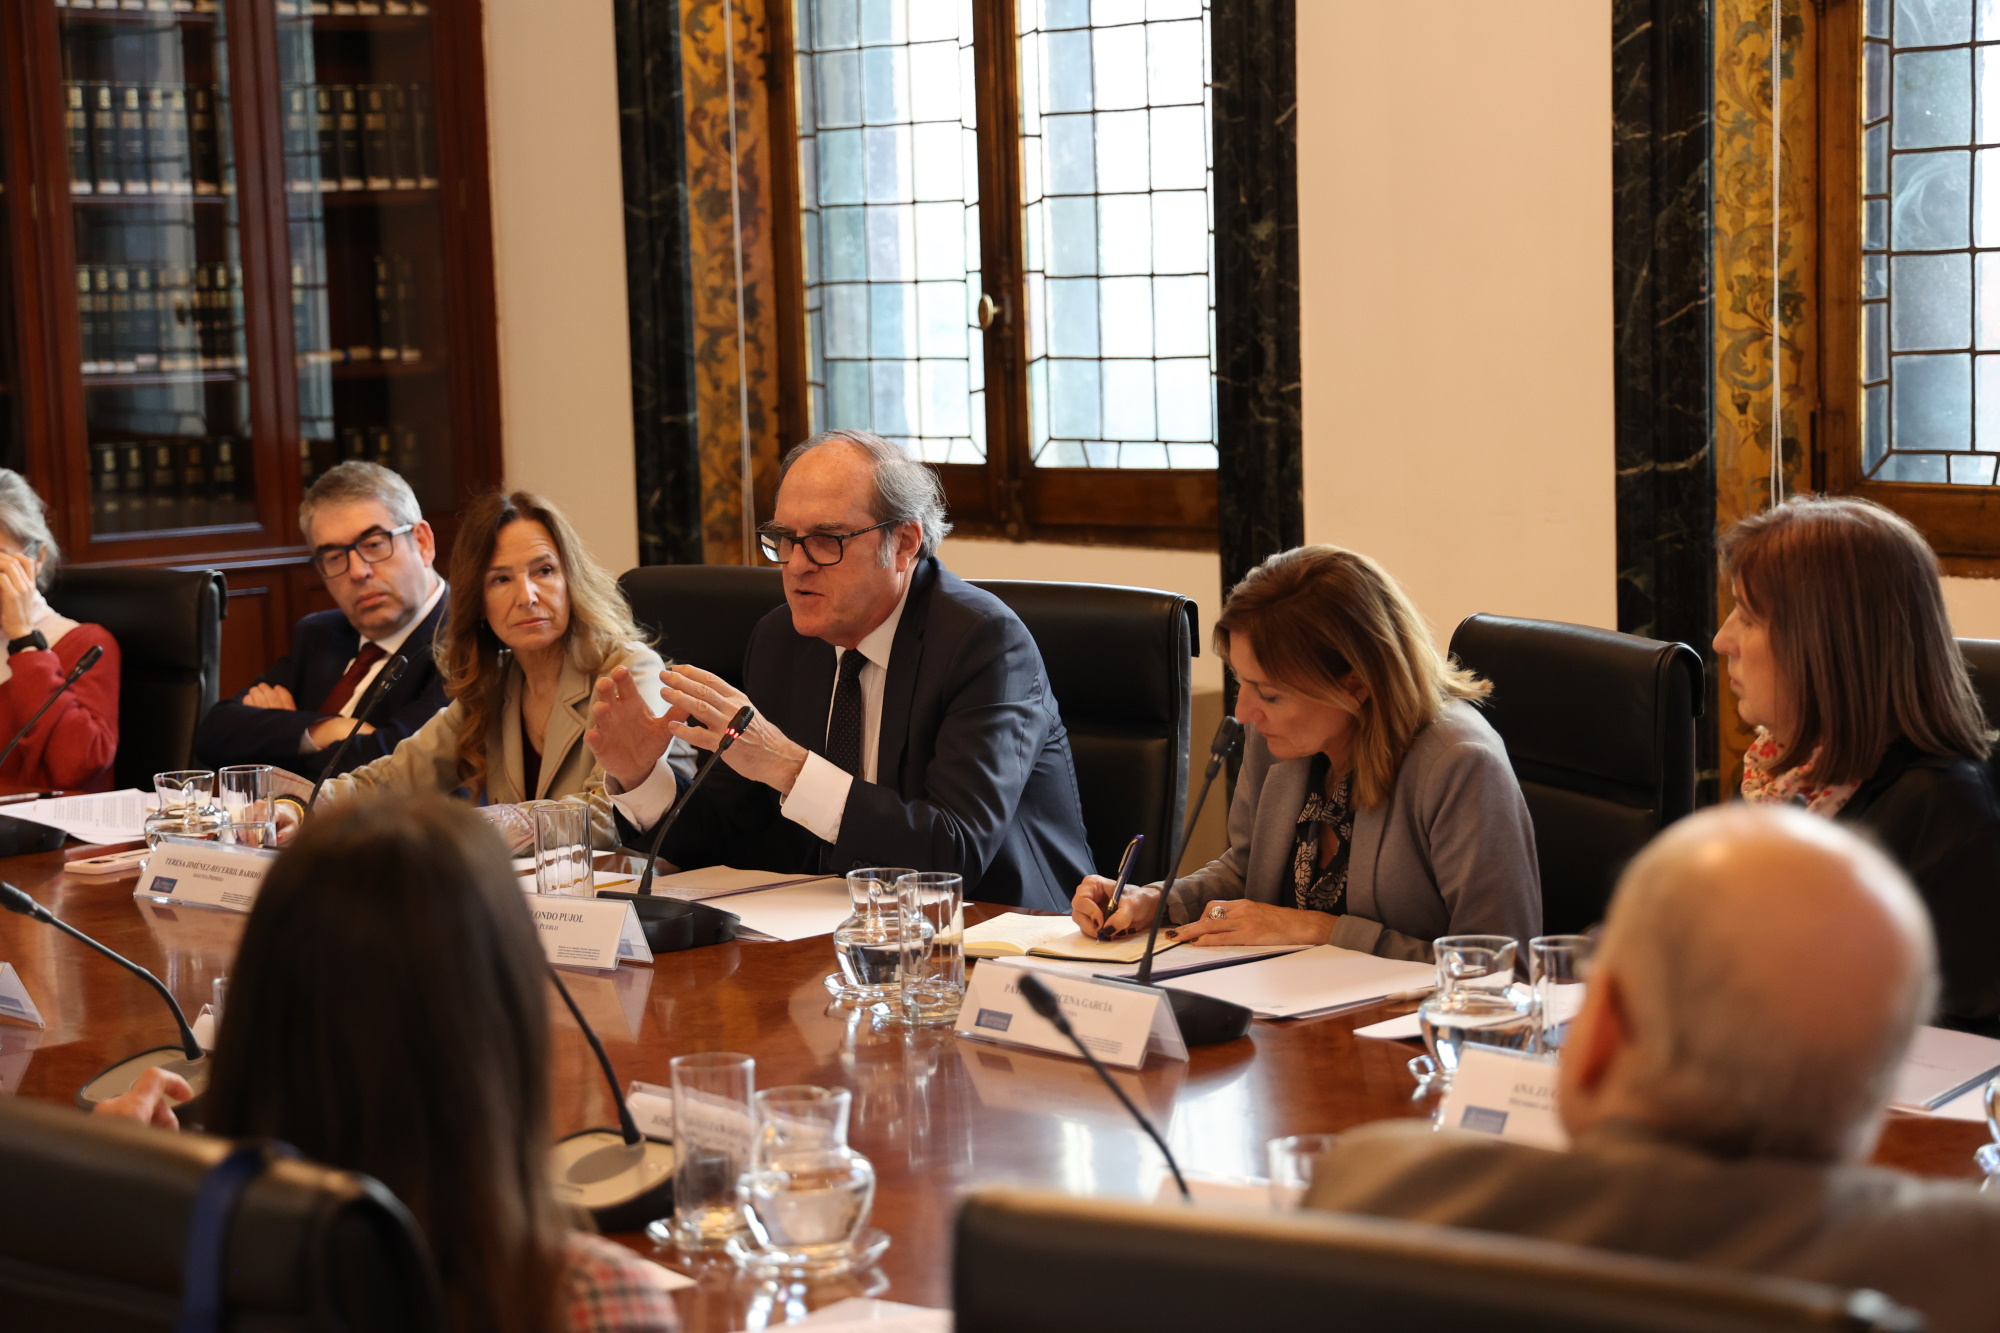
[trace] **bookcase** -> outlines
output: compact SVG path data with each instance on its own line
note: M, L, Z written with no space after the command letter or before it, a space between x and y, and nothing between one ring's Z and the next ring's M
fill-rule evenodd
M332 603L305 562L295 518L301 491L336 462L363 457L403 473L447 547L464 498L500 480L482 28L478 0L7 0L0 12L0 460L25 473L45 498L69 563L224 568L230 581L223 687L236 689L284 647L297 616Z

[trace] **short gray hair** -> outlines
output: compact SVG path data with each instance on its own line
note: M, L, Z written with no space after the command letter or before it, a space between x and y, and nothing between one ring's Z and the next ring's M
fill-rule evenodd
M406 480L394 471L371 462L351 460L336 465L320 476L305 494L299 507L298 520L301 534L310 543L312 518L317 509L323 506L372 501L380 504L389 511L397 527L423 521L423 514L414 492Z
M60 560L60 550L47 524L45 503L23 476L13 470L0 468L0 525L22 549L24 554L44 557L37 583L43 590L49 587Z
M919 559L930 559L953 525L947 520L944 490L934 469L912 458L902 446L870 432L845 429L831 429L817 433L789 451L782 461L780 480L801 457L826 444L844 442L863 450L871 459L874 488L868 509L877 523L917 523L921 533ZM883 564L890 563L892 547L883 543Z

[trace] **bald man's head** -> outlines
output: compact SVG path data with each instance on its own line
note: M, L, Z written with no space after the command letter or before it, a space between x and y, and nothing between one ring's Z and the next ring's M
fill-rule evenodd
M1828 820L1791 809L1737 805L1691 815L1656 838L1629 867L1611 904L1589 1001L1564 1048L1563 1114L1575 1134L1607 1121L1635 1122L1662 1136L1728 1155L1773 1155L1829 1160L1863 1157L1871 1147L1897 1066L1934 999L1934 945L1927 915L1905 877L1882 853Z

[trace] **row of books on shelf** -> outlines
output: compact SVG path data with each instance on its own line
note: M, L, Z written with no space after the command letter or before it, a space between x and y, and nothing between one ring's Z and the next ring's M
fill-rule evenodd
M284 121L288 187L296 193L402 189L435 189L438 185L434 140L434 113L429 89L416 83L286 85Z
M232 437L175 437L96 442L92 445L94 528L97 532L128 532L207 526L241 520L255 504L244 440Z
M65 128L72 194L82 195L139 197L221 194L234 188L224 169L218 116L219 92L213 85L146 84L97 80L66 81Z
M397 16L424 15L430 13L430 5L423 0L277 0L276 11L280 16Z
M79 264L76 279L83 374L88 375L136 374L243 370L246 364L242 348L242 275L240 266L221 261L195 264Z
M218 0L55 0L55 7L61 9L161 13L214 13L218 6Z
M300 441L301 484L307 486L337 463L356 460L372 462L395 471L412 480L418 477L423 456L424 433L412 426L366 428L352 427L340 430L334 437Z
M369 260L373 284L349 283L330 288L307 283L305 265L294 265L292 272L295 346L300 366L349 363L420 363L423 359L419 329L421 311L416 297L414 264L408 256L375 255Z

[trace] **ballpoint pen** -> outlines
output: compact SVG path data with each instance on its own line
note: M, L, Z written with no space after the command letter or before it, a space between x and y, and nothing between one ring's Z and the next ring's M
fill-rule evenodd
M1124 891L1128 883L1138 853L1145 840L1145 834L1138 834L1131 840L1122 856L1119 870L1113 893L1107 904L1104 914L1105 926L1100 927L1097 937L1099 941L1107 940L1111 933L1107 922L1117 910Z

